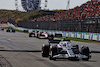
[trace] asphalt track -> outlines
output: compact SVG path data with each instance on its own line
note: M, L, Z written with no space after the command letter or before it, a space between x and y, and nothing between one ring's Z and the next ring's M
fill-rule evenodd
M0 31L0 67L99 67L100 65L100 43L90 43L76 42L74 41L71 43L76 45L77 43L79 46L86 45L84 46L89 46L91 51L92 51L92 58L88 61L83 61L81 60L77 61L73 61L66 59L57 59L56 61L50 60L47 58L43 58L41 55L41 48L42 44L48 44L48 40L44 39L39 39L32 37L34 38L30 38L29 39L28 34L15 32L16 33L8 33L4 31Z

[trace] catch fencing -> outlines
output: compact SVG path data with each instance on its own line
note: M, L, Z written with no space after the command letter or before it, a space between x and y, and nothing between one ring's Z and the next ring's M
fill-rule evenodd
M89 18L78 19L72 20L67 20L53 21L34 21L36 22L28 21L19 21L17 25L19 26L17 27L22 27L32 29L37 29L52 30L57 30L61 31L59 30L63 31L67 31L80 32L87 32L96 33L100 33L100 18L98 17L91 17Z
M24 31L22 30L28 30L30 32L34 30L44 31L49 33L52 34L59 33L63 34L64 37L80 38L82 39L95 40L100 41L100 18L98 17L89 17L91 18L78 19L72 20L68 20L54 21L46 21L36 22L38 21L34 22L30 21L31 22L27 21L20 21L17 23L11 19L7 20L9 21L8 25L11 26L16 29ZM19 27L16 27L17 26Z

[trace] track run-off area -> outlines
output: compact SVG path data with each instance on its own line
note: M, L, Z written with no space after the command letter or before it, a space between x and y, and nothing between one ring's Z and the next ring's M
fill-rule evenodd
M49 60L49 58L43 58L41 55L41 48L43 44L48 44L48 40L46 39L39 39L34 37L30 38L29 39L28 34L16 32L14 33L8 33L5 31L0 31L0 67L99 67L100 65L100 43L87 43L81 42L71 41L72 43L72 45L79 45L81 47L83 45L88 46L92 52L92 58L88 61L83 61L81 60L77 61L73 61L66 59L58 59L54 61L53 60Z

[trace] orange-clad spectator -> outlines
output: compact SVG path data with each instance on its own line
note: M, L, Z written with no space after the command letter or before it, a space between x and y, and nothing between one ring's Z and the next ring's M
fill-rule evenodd
M56 12L54 15L47 15L36 19L36 18L31 21L55 21L59 20L70 19L74 20L75 19L86 18L94 16L98 17L96 16L100 16L100 1L94 0L90 0L92 1L89 1L83 4L79 7L80 6L76 6L75 8L69 10Z

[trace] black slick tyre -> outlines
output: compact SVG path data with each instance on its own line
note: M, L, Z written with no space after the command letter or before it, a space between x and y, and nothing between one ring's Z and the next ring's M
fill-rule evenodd
M48 57L49 55L49 53L50 45L45 45L43 46L42 47L42 57Z
M29 33L29 37L32 37L32 33Z
M51 50L51 54L52 53L49 57L50 60L55 60L57 59L52 57L55 55L57 55L57 46L52 46Z
M81 49L81 53L82 55L86 55L88 57L86 58L82 58L82 60L87 61L89 60L89 53L90 55L89 47L87 47L83 46Z

